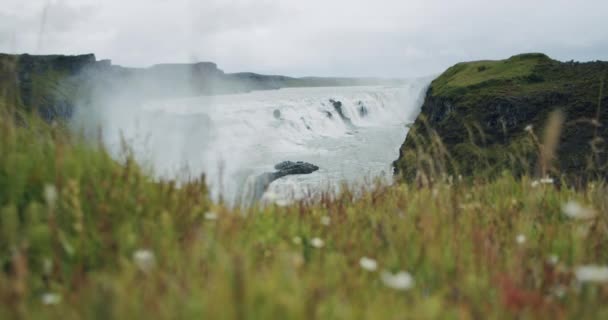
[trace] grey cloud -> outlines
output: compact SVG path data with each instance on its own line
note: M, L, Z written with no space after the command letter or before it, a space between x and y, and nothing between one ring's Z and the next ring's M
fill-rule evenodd
M11 18L0 20L0 51L11 51L7 35L15 31L17 51L33 51L36 47L41 14L45 4L49 3L46 28L43 35L43 52L69 53L94 52L101 58L110 58L121 65L142 66L164 62L214 61L227 71L251 71L292 75L383 76L412 76L436 73L458 61L491 58L503 58L526 51L540 51L563 60L608 59L608 24L604 16L608 9L608 2L603 0L536 0L487 1L479 0L393 0L310 0L306 1L284 0L134 0L130 1L108 0L101 2L94 0L28 0L5 0L4 15Z

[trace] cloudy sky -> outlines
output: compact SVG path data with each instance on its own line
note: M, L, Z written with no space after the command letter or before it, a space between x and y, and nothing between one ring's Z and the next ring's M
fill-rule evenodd
M303 0L3 0L0 9L0 52L77 54L92 52L100 59L112 59L114 63L127 66L145 66L165 62L214 61L227 72L245 71L300 76L310 75L329 76L417 76L434 74L459 61L504 58L520 52L544 52L559 60L608 60L608 0Z

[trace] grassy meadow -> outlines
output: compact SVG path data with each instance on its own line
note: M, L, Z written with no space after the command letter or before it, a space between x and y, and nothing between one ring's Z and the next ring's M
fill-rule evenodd
M495 179L434 178L422 183L402 183L391 186L379 186L357 198L355 190L346 190L337 196L287 205L231 209L208 200L204 178L177 187L175 183L154 181L125 154L125 161L115 162L102 148L73 136L60 124L49 124L3 105L0 126L0 317L4 319L273 319L478 319L509 318L596 319L608 317L608 185L595 181L578 190L527 177L516 180L507 172Z
M497 177L480 175L464 178L447 176L440 165L423 179L387 186L379 184L362 194L354 187L317 200L246 208L231 208L209 200L204 177L180 185L171 181L157 181L131 159L127 147L122 161L113 160L99 143L83 140L60 123L48 123L16 107L21 102L6 87L0 107L0 319L494 319L509 318L608 319L608 186L600 181L590 181L576 190L553 179L527 176L516 179L507 171ZM544 142L540 159L552 161L551 148Z

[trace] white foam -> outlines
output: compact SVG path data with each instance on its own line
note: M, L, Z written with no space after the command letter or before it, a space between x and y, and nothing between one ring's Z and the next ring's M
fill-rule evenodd
M289 197L302 197L325 185L338 185L341 181L354 182L367 175L376 176L382 173L390 176L390 164L397 156L399 147L406 133L404 125L417 115L427 81L414 81L401 87L347 87L325 88L296 88L228 95L150 102L130 107L129 112L120 109L120 118L108 110L105 115L104 140L114 154L120 153L120 132L133 150L138 161L151 165L160 177L182 178L186 175L197 176L205 172L215 198L221 194L230 202L238 201L247 180L263 172L272 171L273 165L284 160L304 160L320 166L322 170L309 176L286 177L270 185L273 192ZM344 116L350 118L354 127L342 120L331 103L330 98L341 102ZM280 111L280 119L275 118L274 111ZM366 110L366 115L359 112L362 105Z

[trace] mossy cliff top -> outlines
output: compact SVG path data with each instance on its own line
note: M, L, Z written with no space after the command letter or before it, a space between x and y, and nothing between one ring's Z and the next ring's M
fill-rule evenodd
M401 149L401 156L395 163L396 170L405 178L412 179L418 172L413 169L424 160L429 170L443 170L449 173L471 174L477 171L499 172L505 169L518 173L540 174L537 159L543 132L548 116L553 111L560 110L565 117L561 132L556 159L551 167L551 174L577 176L606 176L606 154L603 149L607 136L608 112L608 103L604 86L608 69L608 63L599 61L585 63L555 61L542 53L515 55L507 60L470 62L455 64L432 82L420 114ZM436 144L436 154L428 154L429 144Z

